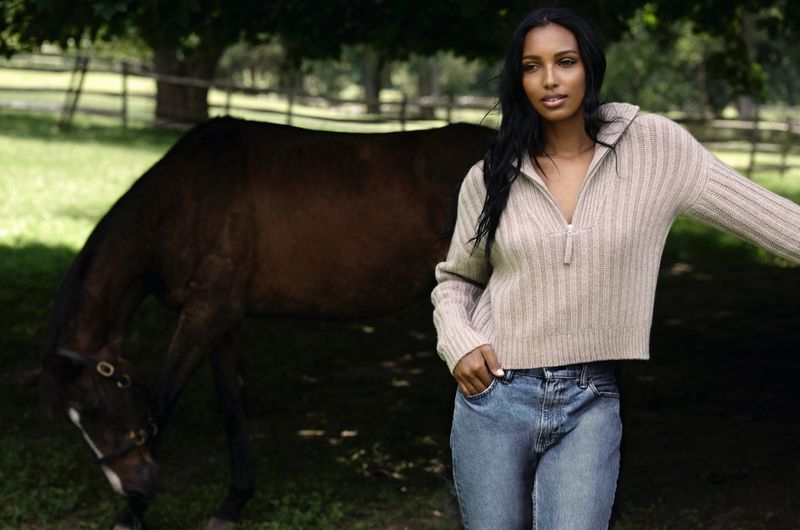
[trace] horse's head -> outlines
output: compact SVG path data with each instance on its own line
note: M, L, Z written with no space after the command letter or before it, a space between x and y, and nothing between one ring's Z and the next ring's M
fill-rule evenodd
M100 361L82 353L61 349L57 349L45 358L40 384L44 400L53 414L61 409L81 432L114 490L123 496L152 498L158 485L158 467L151 456L147 442L156 434L156 427L150 415L150 397L148 388L138 383L133 365L122 358L113 359L110 355L100 355Z

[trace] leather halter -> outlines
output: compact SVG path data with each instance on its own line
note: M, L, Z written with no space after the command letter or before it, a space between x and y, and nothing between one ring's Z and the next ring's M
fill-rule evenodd
M127 413L126 423L130 426L131 419L135 417L133 405L133 399L132 386L143 386L132 382L131 378L126 374L121 374L111 362L103 360L97 361L82 353L64 349L57 349L55 354L83 365L93 370L97 375L114 383L117 388L123 392ZM100 457L94 456L95 463L102 465L107 464L127 454L137 448L146 444L158 431L157 427L152 418L148 417L147 424L144 428L128 430L125 434L126 438L125 442L113 451Z

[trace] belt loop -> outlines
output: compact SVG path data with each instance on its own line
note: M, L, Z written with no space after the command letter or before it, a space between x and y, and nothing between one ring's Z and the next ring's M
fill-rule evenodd
M514 374L513 370L508 369L504 369L504 375L501 377L500 382L504 384L508 384L512 381Z
M588 363L584 363L581 368L579 386L582 389L586 389L588 385Z

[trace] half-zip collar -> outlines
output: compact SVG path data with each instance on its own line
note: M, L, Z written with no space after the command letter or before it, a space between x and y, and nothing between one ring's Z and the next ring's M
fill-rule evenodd
M563 223L565 230L565 250L563 262L566 266L571 263L574 243L575 225L579 217L582 195L592 177L603 160L612 149L603 144L614 146L636 116L639 106L621 103L611 103L600 106L600 116L603 121L607 122L598 133L598 141L595 146L595 152L579 190L573 215L572 223L568 223L545 183L535 170L529 155L523 158L521 170L522 174L532 180L549 201Z
M572 262L573 242L574 233L572 223L567 225L566 239L564 259L564 264L568 265Z

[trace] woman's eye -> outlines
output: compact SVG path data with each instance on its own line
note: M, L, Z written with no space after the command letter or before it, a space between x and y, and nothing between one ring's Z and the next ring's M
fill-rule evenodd
M528 63L523 65L523 70L526 72L532 72L538 69L538 65L537 65L533 63Z
M577 61L576 61L572 59L565 59L561 61L560 61L559 65L568 67L573 65L576 64Z

